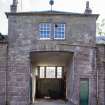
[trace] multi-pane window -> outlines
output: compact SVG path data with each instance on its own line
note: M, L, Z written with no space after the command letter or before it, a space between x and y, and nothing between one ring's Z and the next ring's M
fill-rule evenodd
M62 67L57 67L57 78L62 78Z
M39 29L40 39L65 39L65 24L59 24L61 23L57 24L45 23L40 23L39 25Z
M44 73L45 71L44 67L40 67L40 72L39 76L40 78L44 78L45 77Z
M39 78L58 78L59 79L63 77L63 67L38 67L39 69Z
M50 39L51 35L51 24L49 23L41 23L39 26L40 38L41 39Z
M65 24L55 24L54 27L54 39L64 39L65 37Z
M55 67L46 67L46 78L55 78L55 72L56 74L55 70Z

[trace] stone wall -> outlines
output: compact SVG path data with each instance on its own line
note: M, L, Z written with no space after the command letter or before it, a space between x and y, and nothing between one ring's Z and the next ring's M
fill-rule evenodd
M19 15L11 15L7 18L9 18L9 42L10 46L18 46L16 47L23 46L28 46L33 44L36 48L41 46L45 47L42 45L47 42L49 46L52 44L56 44L54 45L60 44L75 45L79 46L78 45L94 46L95 45L95 41L96 23L96 16L87 16L87 17L84 15L80 16L82 15L74 16L76 15L49 15L47 14L43 16L42 14L33 14L35 15L26 14L20 15L17 13ZM48 23L52 23L53 26L55 22L56 23L65 23L65 27L66 31L65 36L65 40L60 41L58 40L54 40L53 38L50 40L45 40L41 41L39 35L39 24L42 23L46 23L44 22Z
M98 87L97 85L98 91L98 100L97 100L99 104L97 105L105 105L105 45L99 44L98 44L96 49L97 53L97 69L98 75L97 73L98 81Z
M9 44L8 55L8 103L11 105L29 105L30 103L30 85L29 81L31 69L30 58L30 52L43 51L64 51L73 52L74 54L74 66L75 64L74 71L74 79L73 83L74 87L72 87L74 90L73 95L70 94L72 100L71 101L76 104L75 105L79 104L79 86L80 78L89 78L90 82L90 95L89 99L91 99L90 101L90 105L96 105L96 78L94 78L95 71L94 62L95 57L94 56L95 37L96 21L96 16L75 15L67 15L43 14L36 14L32 15L28 14L19 14L17 13L13 15L12 14L8 16L9 21L9 25L8 40ZM53 40L55 39L47 40L40 40L39 35L38 29L39 25L41 22L62 23L62 22L66 24L66 31L65 40L59 41L61 40Z
M75 64L75 71L76 69L75 74L75 78L76 76L77 80L75 80L77 85L76 86L75 88L77 92L76 96L79 101L78 96L80 95L79 91L80 93L80 82L81 80L85 80L85 79L89 80L89 105L96 105L96 76L95 78L96 74L95 61L95 56L96 56L95 52L95 48L93 47L78 47L77 52L75 54L75 62L74 60Z
M0 45L0 105L5 105L6 103L6 93L7 95L6 90L7 90L6 85L6 78L7 64L7 44L1 42Z
M30 84L29 86L30 82L29 83L30 79L30 65L29 54L25 52L22 50L9 49L8 54L9 54L8 59L8 101L9 105L29 105L30 99Z

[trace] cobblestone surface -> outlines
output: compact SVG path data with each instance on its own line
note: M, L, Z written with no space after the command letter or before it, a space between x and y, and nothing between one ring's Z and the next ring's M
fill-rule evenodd
M35 101L36 102L32 105L68 105L67 102L66 102L62 100L39 100Z

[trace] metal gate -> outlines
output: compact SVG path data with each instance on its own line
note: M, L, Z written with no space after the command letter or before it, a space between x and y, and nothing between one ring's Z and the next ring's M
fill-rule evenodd
M60 72L58 76L57 77L58 72L57 74L58 70L57 72L57 67L44 67L43 69L39 70L39 75L43 70L42 78L40 78L40 74L38 77L37 75L36 84L36 98L44 98L48 97L52 99L59 99L64 98L65 94L65 84L63 74L63 72L61 72L62 74L60 77ZM60 70L60 67L59 68ZM61 68L62 70L62 67ZM47 73L48 72L50 73Z
M64 83L62 79L37 79L37 86L36 97L39 98L43 98L48 97L53 99L64 98Z

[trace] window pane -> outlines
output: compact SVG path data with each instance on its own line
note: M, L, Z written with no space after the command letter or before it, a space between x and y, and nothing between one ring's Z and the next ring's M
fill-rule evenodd
M65 37L65 24L55 24L54 27L54 38L57 39L64 39Z
M57 78L62 78L62 67L57 67Z
M55 78L55 67L46 67L46 78Z
M44 78L45 77L44 74L44 67L40 67L40 78Z
M39 26L39 30L40 38L43 39L49 39L51 35L51 24L47 23L41 23Z
M35 69L35 76L38 76L38 69Z

